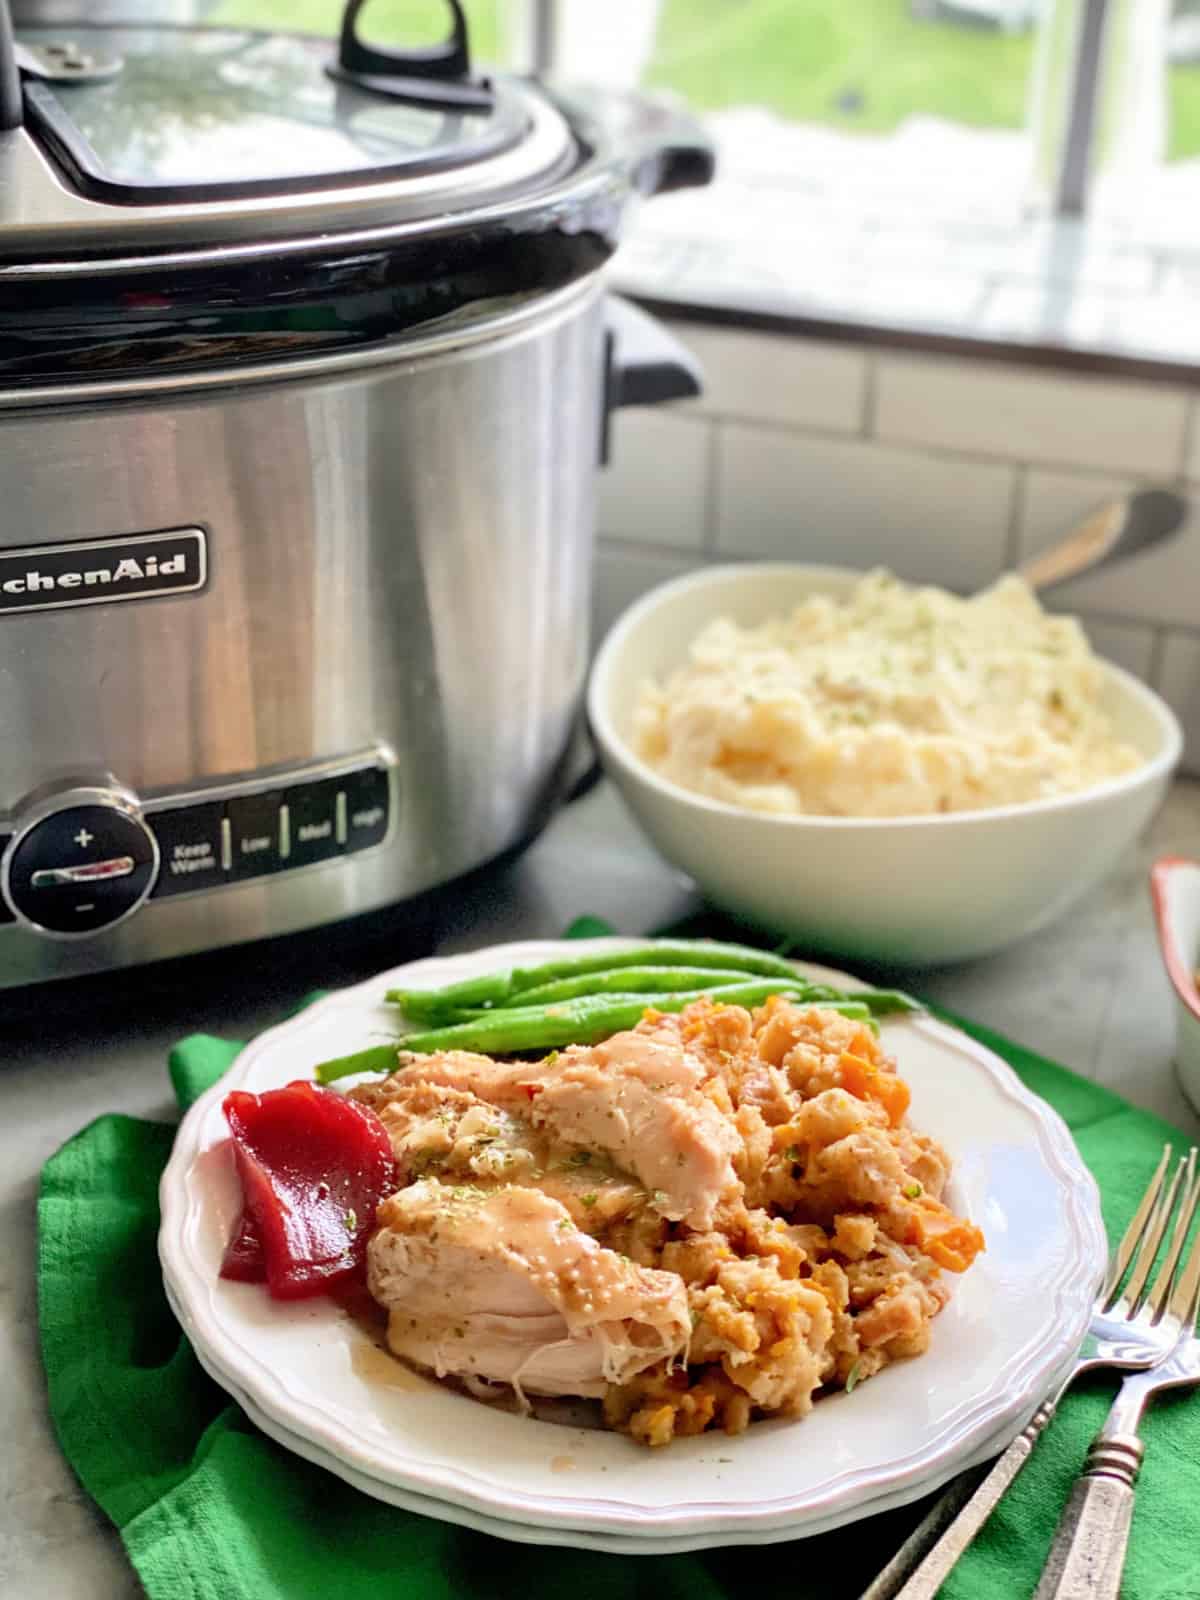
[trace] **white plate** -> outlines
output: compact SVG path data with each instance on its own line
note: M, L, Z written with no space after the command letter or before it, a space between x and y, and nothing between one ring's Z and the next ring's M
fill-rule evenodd
M850 1520L843 1515L827 1522L817 1519L797 1529L744 1530L714 1537L711 1532L662 1538L597 1533L563 1527L546 1527L498 1519L461 1507L447 1504L369 1477L288 1429L260 1409L210 1358L200 1361L214 1381L223 1387L263 1432L296 1455L327 1470L367 1495L409 1512L455 1523L470 1530L515 1542L592 1550L615 1555L668 1555L702 1550L715 1545L763 1545L813 1536ZM948 1477L997 1457L1028 1418L1023 1417L1017 1427L1009 1426L980 1445L971 1455L956 1462L951 1472L935 1475L913 1490L905 1490L864 1501L853 1515L857 1518L897 1508L938 1488ZM168 1300L181 1321L180 1312L168 1291Z
M202 1362L260 1416L320 1453L332 1470L376 1494L387 1488L426 1498L421 1510L470 1525L520 1523L525 1538L538 1528L604 1535L609 1549L672 1541L671 1548L798 1537L921 1495L1020 1426L1081 1342L1106 1253L1096 1191L1062 1121L991 1052L930 1018L887 1020L885 1038L913 1090L913 1123L945 1142L955 1160L954 1204L985 1231L989 1249L954 1287L926 1357L888 1369L854 1394L823 1400L803 1423L761 1422L735 1440L706 1434L651 1453L612 1433L556 1427L500 1412L418 1377L397 1388L380 1381L367 1336L330 1302L273 1303L258 1287L219 1279L221 1255L240 1206L220 1101L234 1086L258 1092L310 1074L317 1061L368 1045L395 1028L383 991L398 984L436 985L497 967L579 954L579 944L538 941L414 963L332 996L256 1040L186 1116L163 1179L160 1253L169 1293ZM800 969L850 986L856 980L802 963ZM644 941L589 941L594 952Z

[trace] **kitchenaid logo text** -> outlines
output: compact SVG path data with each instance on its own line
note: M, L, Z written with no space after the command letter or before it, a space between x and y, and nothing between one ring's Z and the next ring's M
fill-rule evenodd
M205 531L197 526L169 531L84 542L0 550L0 614L147 598L199 590L207 579L207 548Z

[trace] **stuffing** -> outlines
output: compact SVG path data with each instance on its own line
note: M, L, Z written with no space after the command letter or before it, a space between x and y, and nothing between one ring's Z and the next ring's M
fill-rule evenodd
M516 1368L524 1391L597 1395L606 1424L655 1449L713 1427L738 1434L759 1417L801 1418L826 1390L854 1387L892 1362L922 1354L948 1295L945 1274L965 1271L983 1246L982 1234L943 1203L951 1162L940 1145L908 1124L909 1090L872 1030L834 1010L774 997L756 1011L706 998L671 1016L649 1011L638 1027L591 1047L573 1046L536 1063L501 1063L460 1052L409 1060L384 1083L353 1092L379 1112L410 1192L459 1195L457 1230L409 1225L372 1244L376 1283L405 1305L403 1354L428 1347L449 1371L469 1359L471 1376L506 1383ZM455 1250L463 1295L473 1296L468 1339L447 1343L424 1303L443 1280L438 1251ZM412 1282L417 1259L427 1277Z

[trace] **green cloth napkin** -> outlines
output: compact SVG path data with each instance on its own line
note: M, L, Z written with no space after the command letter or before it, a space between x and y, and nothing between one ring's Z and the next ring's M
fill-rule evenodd
M111 1114L95 1121L56 1153L43 1170L39 1204L39 1317L51 1415L63 1449L85 1488L116 1526L150 1600L486 1600L513 1595L533 1600L724 1600L754 1592L797 1600L853 1600L894 1551L929 1503L878 1516L818 1538L764 1547L733 1547L674 1557L629 1557L515 1544L393 1509L284 1450L260 1433L204 1374L166 1305L156 1256L157 1186L175 1135L172 1127ZM1108 1383L1070 1395L1016 1485L941 1592L952 1600L1012 1600L1033 1592L1061 1505L1112 1394ZM1147 1449L1123 1592L1126 1600L1192 1600L1200 1595L1200 1546L1195 1508L1200 1487L1200 1404L1168 1397L1155 1406L1142 1429ZM1061 1111L1102 1188L1109 1235L1124 1226L1167 1137L1186 1146L1180 1133L1105 1090L978 1026L961 1025L1011 1063L1027 1085ZM242 1047L236 1042L195 1035L171 1052L169 1073L182 1110L221 1076ZM611 931L591 918L575 934Z

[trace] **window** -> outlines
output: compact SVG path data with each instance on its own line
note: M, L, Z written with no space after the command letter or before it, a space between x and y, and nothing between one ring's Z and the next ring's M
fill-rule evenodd
M739 171L754 164L753 140L766 160L771 142L789 128L793 171L811 186L862 183L877 189L900 180L906 188L959 188L958 168L972 168L975 189L982 166L994 173L989 189L1005 188L1009 204L1017 200L1030 153L1025 120L1035 43L1033 26L998 27L981 21L976 3L953 8L901 0L794 0L784 7L767 0L739 8L703 0L666 0L647 82L675 88L728 132Z
M1099 215L1141 224L1159 238L1196 236L1196 198L1200 185L1200 0L1139 0L1135 9L1112 3L1101 70L1100 106L1095 139L1092 209Z
M793 316L1045 343L1077 343L1143 354L1200 357L1200 333L1191 334L1200 195L1200 0L464 0L475 59L511 69L678 94L703 118L719 150L715 187L666 197L646 209L617 267L623 287L650 297ZM191 14L211 23L337 33L343 0L90 0L112 15ZM375 39L421 42L445 36L445 0L372 0L359 25Z
M917 205L922 215L1013 217L1077 208L1088 196L1063 197L1063 168L1071 151L1095 202L1108 214L1140 209L1148 179L1178 196L1190 162L1200 159L1200 0L465 0L475 57L507 67L677 92L708 120L731 175L750 182L785 177L794 193L839 195L842 206L887 199L892 211ZM343 0L154 0L161 9L198 11L207 22L336 33ZM439 0L375 0L364 13L365 26L379 40L435 38L445 32L446 6ZM148 8L128 0L129 14Z
M1168 135L1167 140L1167 160L1173 164L1200 157L1200 0L1175 0L1167 26L1166 38Z
M345 0L209 0L199 6L205 22L333 35L339 30ZM362 16L364 30L381 42L398 39L435 40L445 36L447 8L436 0L376 0ZM504 58L501 15L507 0L468 0L464 8L470 28L473 53L483 60L498 61ZM129 0L130 7L136 10L137 0Z
M624 286L647 296L797 318L1160 358L1197 360L1200 342L1186 298L1194 287L1200 192L1200 0L605 0L541 0L540 10L556 19L551 64L567 75L604 56L597 40L628 33L625 12L654 15L653 37L626 51L626 80L679 92L703 115L719 148L719 180L712 191L669 197L648 209L620 269Z

